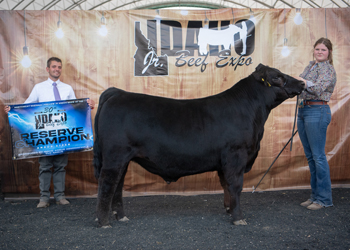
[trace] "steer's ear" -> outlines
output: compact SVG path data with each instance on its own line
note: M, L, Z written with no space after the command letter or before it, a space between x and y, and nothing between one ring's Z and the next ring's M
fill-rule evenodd
M256 80L260 82L264 82L264 77L266 69L266 66L262 64L259 64L256 68L256 69L252 74L255 79ZM266 84L265 82L264 84Z
M266 68L266 66L260 63L256 68L256 71L260 71L265 68Z
M262 64L259 64L256 68L255 72L252 73L253 77L259 82L263 83L266 86L271 87L271 85L267 80L266 78L267 74L266 74L269 67L266 66Z

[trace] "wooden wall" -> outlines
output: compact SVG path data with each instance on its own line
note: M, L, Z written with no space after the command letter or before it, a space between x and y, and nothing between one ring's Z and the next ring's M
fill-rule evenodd
M229 20L233 23L250 18L251 14L248 9L229 9L189 11L185 16L178 10L153 10L107 11L103 13L107 21L108 34L105 38L97 34L102 14L98 11L29 11L0 11L0 105L23 103L36 83L47 79L46 60L52 56L59 56L63 61L63 71L61 80L72 85L78 98L89 97L98 103L99 95L107 88L113 86L129 91L181 99L197 98L215 94L227 89L241 79L251 74L259 62L279 69L283 72L295 76L299 75L312 58L312 46L318 38L327 36L334 44L334 63L337 74L337 84L330 102L332 117L327 136L326 151L331 170L332 183L334 187L350 185L350 133L349 118L350 100L350 8L344 9L301 9L302 25L296 25L293 20L296 14L296 9L276 9L270 10L254 9L255 27L254 51L250 56L253 63L247 66L216 68L215 63L219 58L214 56L208 57L206 70L202 73L199 67L175 67L176 57L169 57L169 76L134 77L135 34L135 21L141 22L141 31L147 36L147 20L153 20L157 14L164 20L175 20L181 23L184 49L186 38L188 21L203 21L207 18L211 21L219 21ZM249 190L255 186L291 136L292 132L296 98L288 100L272 111L266 124L260 152L251 172L245 175L244 189ZM131 163L126 178L124 190L131 195L142 195L167 193L186 194L220 192L221 188L216 173L209 173L181 178L177 183L167 184L159 177L147 172L135 163ZM38 171L38 159L12 160L10 132L7 116L1 107L0 112L0 165L2 193L39 194ZM309 170L298 135L294 139L293 150L285 149L259 187L263 190L295 188L304 188L309 186ZM68 196L92 196L97 194L97 183L93 175L92 152L70 154L67 170L66 192ZM23 56L24 36L24 13L26 28L26 40L32 64L29 68L23 68L19 63ZM64 38L59 39L54 36L59 15L64 33ZM287 58L281 55L284 39L288 39L287 43L291 52ZM161 55L159 29L157 41L158 47L157 54ZM239 58L231 45L231 56ZM91 114L94 120L96 108ZM199 58L198 52L194 57Z

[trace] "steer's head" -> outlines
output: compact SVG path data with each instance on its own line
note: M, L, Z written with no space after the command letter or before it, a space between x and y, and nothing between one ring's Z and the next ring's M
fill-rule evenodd
M278 99L284 99L295 97L293 96L298 95L305 89L305 85L303 81L300 81L290 76L285 74L274 68L273 68L260 64L256 67L256 71L252 73L252 74L256 80L262 83L267 87L273 88L278 94Z

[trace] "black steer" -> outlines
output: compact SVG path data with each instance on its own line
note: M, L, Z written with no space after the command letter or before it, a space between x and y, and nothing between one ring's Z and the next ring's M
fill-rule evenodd
M259 151L265 123L271 110L287 99L301 93L305 87L303 82L282 73L278 70L259 64L255 72L246 78L241 80L229 89L216 95L198 99L186 100L180 100L158 97L135 93L131 93L115 88L109 88L100 96L99 105L95 120L94 164L95 170L95 175L98 180L98 193L97 216L99 225L103 227L109 227L108 220L110 209L115 213L118 220L127 220L124 212L122 198L122 189L129 162L134 161L150 172L159 175L168 183L177 181L180 177L197 174L209 171L217 171L225 194L224 205L233 218L233 223L237 225L246 225L240 206L240 196L243 184L243 175L251 169Z

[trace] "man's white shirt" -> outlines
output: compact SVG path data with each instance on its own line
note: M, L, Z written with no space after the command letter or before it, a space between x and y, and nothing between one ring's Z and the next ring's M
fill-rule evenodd
M36 84L33 89L26 101L23 103L29 103L44 102L55 101L55 99L53 89L53 84L52 86L53 81L49 78L46 81ZM73 88L69 85L64 83L59 80L56 81L58 90L61 98L61 100L65 100L76 99L76 97Z

